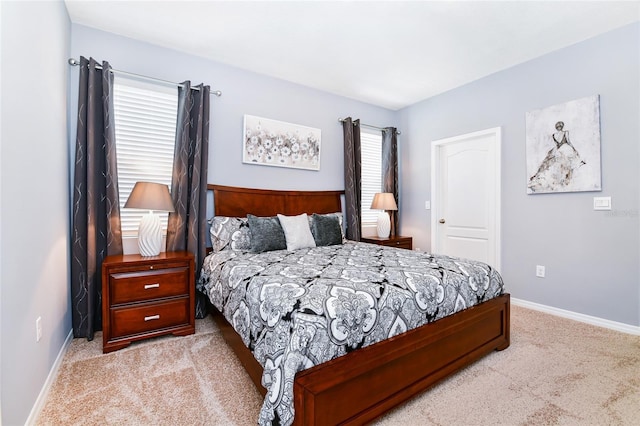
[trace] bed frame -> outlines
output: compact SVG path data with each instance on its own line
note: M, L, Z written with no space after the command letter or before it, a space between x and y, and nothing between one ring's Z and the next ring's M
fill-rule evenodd
M327 425L367 423L492 351L506 349L510 343L510 295L504 295L413 330L361 349L298 373L294 383L295 425ZM279 191L207 185L214 194L214 211L216 215L244 217L248 212L257 216L272 216L278 213L289 215L305 213L328 213L341 211L341 196L345 191ZM266 391L261 384L262 368L233 329L220 313L214 313L214 318L220 327L224 338L234 351L261 393L265 395Z

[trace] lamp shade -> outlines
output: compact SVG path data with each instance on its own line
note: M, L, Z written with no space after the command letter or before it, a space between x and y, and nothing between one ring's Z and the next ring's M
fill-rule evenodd
M159 211L175 212L170 193L167 185L156 183L138 181L134 186L131 193L124 206L124 208L134 208Z
M169 190L167 185L149 182L136 182L132 191L124 206L126 208L136 208L149 210L149 214L143 216L140 222L138 233L138 245L141 256L156 256L160 253L162 244L163 234L159 217L153 213L153 210L160 211L174 212L175 211Z
M394 197L392 193L375 193L370 209L387 210L397 210L397 205L395 201Z

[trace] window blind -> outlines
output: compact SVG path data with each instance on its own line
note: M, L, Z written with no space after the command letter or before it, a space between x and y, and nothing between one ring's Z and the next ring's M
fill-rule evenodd
M362 214L361 218L363 227L368 226L376 226L379 211L370 209L375 193L381 192L382 184L382 151L381 147L382 141L382 137L381 133L374 134L374 133L361 132L361 160L362 164L361 175L362 195L361 193L362 205Z
M122 237L136 237L141 216L148 211L137 209L123 208L135 183L139 181L146 181L167 184L171 190L172 171L177 117L177 88L150 83L115 75L114 80L114 115L116 142L119 194L121 214ZM160 217L163 228L166 232L168 212L156 212Z

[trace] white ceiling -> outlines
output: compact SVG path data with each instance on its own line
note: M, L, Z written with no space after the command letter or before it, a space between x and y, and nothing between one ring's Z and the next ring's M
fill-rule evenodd
M72 22L175 49L216 61L395 110L547 53L630 23L640 20L640 1L298 1L163 1L65 0Z

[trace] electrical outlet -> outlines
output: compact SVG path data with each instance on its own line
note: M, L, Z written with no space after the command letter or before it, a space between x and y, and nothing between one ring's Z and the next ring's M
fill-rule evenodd
M41 317L38 317L36 320L36 342L38 342L41 340L42 336L42 321Z
M542 278L546 277L545 276L545 266L537 265L536 266L536 276Z

